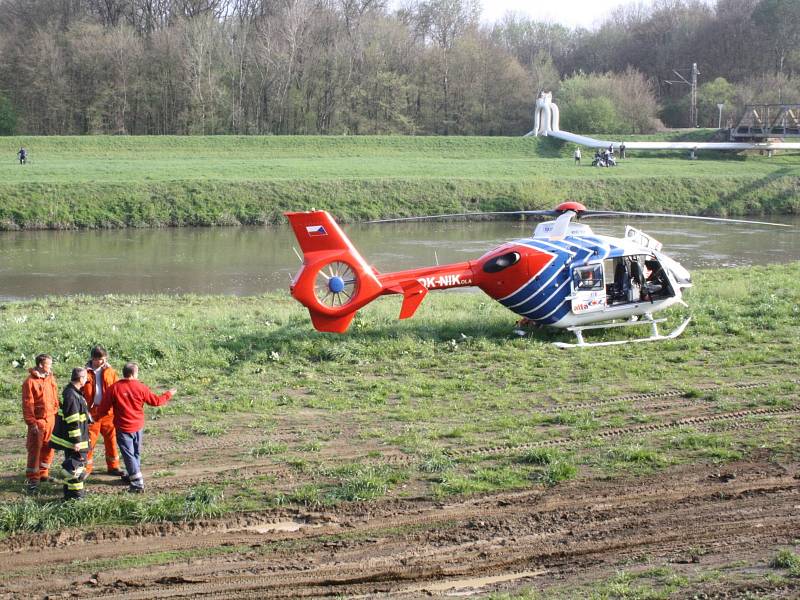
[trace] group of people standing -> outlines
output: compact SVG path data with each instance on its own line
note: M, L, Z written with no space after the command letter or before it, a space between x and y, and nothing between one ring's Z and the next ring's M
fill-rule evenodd
M55 377L52 372L53 358L48 354L39 354L22 387L22 401L23 417L27 425L27 493L36 493L41 482L53 482L50 471L56 448L65 452L62 466L64 498L83 498L85 480L93 471L95 445L101 435L104 441L107 472L127 483L129 493L140 493L145 490L140 460L144 422L144 404L159 406L166 404L177 391L172 389L158 396L138 380L139 369L137 363L129 362L122 368L122 380L109 363L107 351L99 345L92 348L90 360L85 366L72 368L70 383L63 388L60 401ZM126 473L120 469L119 454L121 450Z
M613 143L606 149L596 151L595 158L605 158L606 160L614 155ZM573 155L575 165L579 166L582 158L580 146L576 146ZM626 147L624 141L619 146L620 156L621 160L626 158Z

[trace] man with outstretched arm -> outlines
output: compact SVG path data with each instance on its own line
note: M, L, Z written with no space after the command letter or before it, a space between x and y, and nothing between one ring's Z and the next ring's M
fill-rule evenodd
M94 463L94 450L101 433L103 438L105 450L105 457L108 474L121 477L123 473L120 469L119 456L112 412L99 419L97 412L103 398L111 387L119 378L116 372L108 362L108 354L103 346L97 345L92 348L90 361L86 365L88 379L83 387L82 392L95 422L89 428L89 449L86 468L87 475L93 471Z
M177 390L174 388L157 397L147 386L138 381L139 368L137 363L129 362L122 369L123 378L112 385L104 396L97 412L97 417L101 418L113 410L117 442L121 451L128 475L129 485L128 491L132 493L140 493L144 491L144 482L141 470L140 457L144 424L144 404L159 406L167 404Z
M57 384L52 372L52 357L48 354L40 354L35 359L36 367L29 370L29 376L22 385L22 407L23 417L28 429L26 442L27 454L26 476L28 493L37 493L39 481L50 481L49 472L54 452L49 443L55 422L55 417L59 407Z
M66 476L66 480L63 487L64 496L65 500L74 499L82 499L84 495L84 481L86 477L86 459L89 448L89 427L92 421L88 406L85 399L81 393L81 389L87 381L87 369L76 366L72 371L70 383L63 390L61 407L57 415L54 429L50 441L51 448L64 450L65 456L62 466Z

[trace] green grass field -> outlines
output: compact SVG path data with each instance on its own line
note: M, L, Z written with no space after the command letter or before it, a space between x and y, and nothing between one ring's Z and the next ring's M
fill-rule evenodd
M698 272L688 299L691 308L670 309L668 328L690 311L694 320L683 336L671 342L564 351L549 343L570 338L561 331L541 331L523 339L511 334L515 316L481 294L432 294L413 319L397 322L398 298L385 298L362 310L348 335L315 333L305 310L284 293L245 298L225 297L122 296L57 298L0 305L3 362L0 366L0 492L5 508L0 511L0 531L56 528L65 522L52 520L59 489L38 501L21 501L25 453L18 390L35 353L48 351L55 356L55 370L62 384L72 366L82 364L92 344L106 344L115 365L134 359L142 365L142 380L156 388L179 387L178 399L166 407L149 411L144 462L147 479L170 478L201 454L178 456L147 452L147 444L183 444L205 439L232 440L203 459L279 466L295 473L290 480L233 472L210 488L186 483L179 493L167 492L120 505L104 495L93 499L93 511L70 524L172 520L282 504L321 505L409 492L433 497L555 484L567 479L653 472L680 463L736 460L758 447L797 460L800 450L793 420L753 416L757 427L731 433L722 428L702 431L690 426L611 440L596 437L597 432L616 427L634 427L680 417L680 409L713 415L761 407L791 407L797 402L800 349L800 264ZM623 395L678 390L684 399L666 416L624 399L588 409L585 403ZM515 446L565 437L574 442L567 446L512 450ZM248 432L260 441L237 448L239 436ZM513 448L500 456L480 449L500 446ZM610 331L595 338L614 339L631 333ZM735 384L757 382L756 389L737 389ZM405 457L400 463L388 460L389 454Z
M217 137L0 137L0 189L0 228L46 228L253 224L277 222L283 211L325 207L344 220L465 210L495 210L548 207L565 199L576 199L597 208L660 210L698 214L732 214L797 213L800 209L800 157L795 153L772 157L701 154L701 160L689 161L680 153L637 153L614 169L591 169L588 150L582 167L574 167L570 158L572 145L542 138L418 137L223 136ZM21 144L29 150L29 164L21 167L13 158Z

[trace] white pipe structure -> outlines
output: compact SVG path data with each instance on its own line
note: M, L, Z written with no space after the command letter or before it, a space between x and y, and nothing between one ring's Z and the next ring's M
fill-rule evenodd
M537 98L534 119L534 129L523 136L550 136L570 142L593 148L611 148L618 150L623 143L607 140L601 140L560 130L559 125L559 111L557 105L552 102L552 92L541 92ZM800 150L800 142L761 142L755 143L731 142L638 142L624 142L626 150L686 150L690 151L703 150L763 150L786 149Z
M526 135L547 136L551 133L559 131L559 110L557 105L552 102L552 92L541 92L537 98L534 116L534 129Z
M754 143L732 142L637 142L624 142L626 150L672 150L750 150L793 149L800 150L800 143L790 142L768 142ZM601 140L564 131L551 131L548 135L567 141L594 148L607 148L611 146L617 151L622 143L606 140Z

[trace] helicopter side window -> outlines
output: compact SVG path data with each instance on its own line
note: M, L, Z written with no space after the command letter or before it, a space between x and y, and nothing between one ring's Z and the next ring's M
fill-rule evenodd
M573 282L575 290L586 291L604 290L603 275L603 268L601 264L596 264L582 267L576 267L573 271Z
M495 257L487 261L483 266L483 271L487 273L495 273L515 264L520 260L520 254L517 252L510 252L505 254Z

